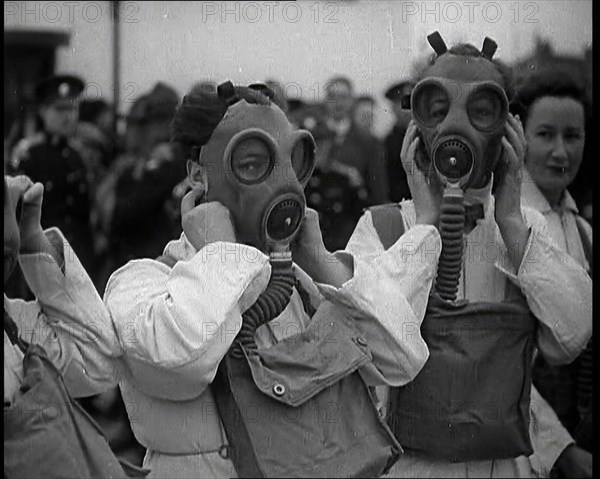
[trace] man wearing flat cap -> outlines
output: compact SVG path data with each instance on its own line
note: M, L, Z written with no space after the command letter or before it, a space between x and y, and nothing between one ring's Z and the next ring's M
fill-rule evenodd
M87 182L85 165L80 154L74 146L73 137L77 128L79 109L79 98L84 88L84 82L79 78L69 75L57 75L39 82L35 89L35 99L38 105L38 111L42 124L42 131L30 138L22 140L14 149L12 159L12 166L15 171L27 175L33 182L41 182L44 186L44 204L41 221L42 227L58 227L72 246L85 269L92 277L94 260L92 234L90 224L90 209L89 186Z
M391 86L385 93L385 97L390 101L396 122L392 129L385 139L386 164L389 181L389 191L391 201L398 202L404 199L411 199L411 194L409 189L405 171L402 166L400 159L400 155L403 141L408 124L410 120L410 97L414 83L410 81L403 81Z

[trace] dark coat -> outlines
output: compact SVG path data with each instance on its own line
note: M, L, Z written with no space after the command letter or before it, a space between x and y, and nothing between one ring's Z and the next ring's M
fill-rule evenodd
M400 156L403 142L406 131L406 127L397 122L384 140L385 149L387 176L389 183L390 200L393 202L399 202L404 199L411 199L412 197L408 184L407 177L401 162Z
M133 259L149 257L154 258L160 255L167 243L171 240L174 227L173 220L166 206L174 188L185 176L185 162L176 155L171 158L162 158L148 159L141 170L137 170L134 163L117 172L119 176L116 185L116 200L110 230L111 253L116 263L113 267L118 268ZM169 147L163 143L163 147Z
M18 147L13 165L18 173L26 174L32 181L44 184L44 195L41 222L42 228L58 227L73 248L85 269L90 273L94 264L94 250L90 218L91 204L85 166L80 154L67 139L41 132L33 138L22 142ZM69 255L65 251L66 261Z
M385 203L389 201L388 194L388 183L386 178L385 157L383 146L380 140L374 136L363 133L351 127L347 134L343 139L340 144L334 144L330 153L332 161L338 162L356 168L360 173L364 180L368 195L367 199L369 205L375 205Z

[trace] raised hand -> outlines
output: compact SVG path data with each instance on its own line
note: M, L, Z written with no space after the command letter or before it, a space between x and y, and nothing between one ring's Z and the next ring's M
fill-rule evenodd
M53 256L57 264L63 264L62 245L52 245L45 234L41 225L41 216L44 188L41 183L34 183L29 177L22 175L13 177L6 177L6 181L8 190L13 206L16 207L19 200L21 201L21 211L20 218L16 218L19 224L20 250L21 254L47 253Z
M495 193L495 218L498 223L521 218L521 190L522 174L526 145L525 133L519 119L510 114L505 127L505 135L501 140L503 151L494 171Z
M428 224L436 226L438 225L442 191L440 181L431 167L426 173L420 169L418 165L419 145L421 140L416 123L411 120L405 135L401 151L401 159L403 167L407 175L408 184L411 192L416 213L416 218L417 224Z
M194 188L183 197L181 205L182 228L187 238L197 251L210 243L221 241L236 243L236 238L229 210L219 202L211 202L207 203L203 202L196 206L197 201L201 199L204 195L204 190L199 188Z
M20 174L19 176L6 178L8 190L14 207L21 201L21 214L17 221L19 222L20 242L20 249L22 253L33 253L43 251L47 251L47 239L43 231L41 224L41 212L44 188L41 183L34 183L29 177Z
M299 232L290 245L293 261L305 271L315 281L339 287L353 277L353 265L343 261L338 257L328 251L324 244L320 227L318 213L311 208L307 208L303 224Z
M530 232L524 220L521 210L521 191L522 173L526 144L525 135L520 120L512 115L509 115L505 128L505 135L502 139L503 152L494 171L495 193L495 218L501 234L514 267L518 270L522 261Z

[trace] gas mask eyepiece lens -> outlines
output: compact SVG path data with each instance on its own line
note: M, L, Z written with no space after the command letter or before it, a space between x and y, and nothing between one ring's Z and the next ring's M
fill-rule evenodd
M412 99L412 106L413 112L418 122L427 127L434 127L442 122L448 113L450 106L450 101L447 93L440 85L433 83L427 83L419 86L413 94Z
M272 151L268 144L260 138L252 137L241 139L234 147L231 154L231 165L232 171L236 178L243 183L249 184L258 183L264 180L273 168L274 162Z
M316 145L312 136L307 131L297 141L292 151L291 160L294 172L298 180L301 184L305 184L311 176L315 163L315 157Z
M467 106L467 114L472 125L477 129L481 131L489 131L495 129L506 120L507 108L506 104L507 102L503 97L503 93L496 89L487 87L474 92L469 99Z

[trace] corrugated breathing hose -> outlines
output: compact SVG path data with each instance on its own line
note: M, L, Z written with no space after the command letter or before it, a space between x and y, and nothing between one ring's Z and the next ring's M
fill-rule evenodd
M271 276L265 291L259 296L254 304L242 314L243 323L234 343L231 354L238 359L244 356L239 344L243 345L249 354L257 354L257 349L255 338L255 333L257 328L280 315L289 303L296 281L292 266L291 252L270 253Z
M442 239L442 250L439 262L435 290L441 298L450 301L456 301L462 265L464 244L463 235L465 220L465 208L463 202L463 192L460 187L451 184L445 188L440 213L440 235Z

